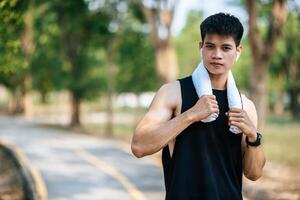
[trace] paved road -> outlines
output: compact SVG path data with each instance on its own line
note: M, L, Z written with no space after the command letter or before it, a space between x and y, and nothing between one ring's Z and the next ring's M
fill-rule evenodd
M146 158L138 159L133 156L122 143L112 140L95 138L97 137L87 136L55 129L47 129L32 123L26 122L21 119L6 117L0 117L0 139L4 139L20 148L26 155L31 165L38 169L45 183L48 193L49 200L143 200L160 200L164 198L163 174L161 168L153 164L152 160Z

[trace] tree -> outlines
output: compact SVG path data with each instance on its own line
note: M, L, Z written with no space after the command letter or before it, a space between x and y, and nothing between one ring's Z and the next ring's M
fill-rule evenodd
M0 67L1 75L0 79L1 83L8 88L12 95L12 100L10 104L10 112L14 114L24 112L24 98L26 91L25 92L26 87L24 87L24 81L30 65L30 56L32 52L33 48L32 41L31 42L32 31L30 26L31 20L28 9L32 7L32 1L13 1L3 0L0 4L0 18L1 22L0 29L1 38L0 43Z
M117 79L117 86L116 88L118 92L132 92L138 94L147 91L155 90L158 82L155 75L155 69L153 68L154 60L154 52L152 47L149 42L148 37L145 33L140 32L136 32L132 30L127 30L123 33L124 35L123 40L119 43L119 47L118 66L119 66L116 81Z
M151 41L155 51L156 70L158 78L161 84L172 81L176 79L178 74L178 70L177 59L173 43L171 32L171 28L175 11L175 8L178 3L177 1L173 1L163 0L164 1L156 0L150 1L137 1L144 14L145 19L149 25L150 31L150 35Z
M300 40L298 35L298 31L300 28L299 18L299 14L295 11L291 11L288 16L287 21L284 26L283 35L277 45L277 50L271 61L270 69L270 73L273 79L277 80L280 85L277 84L277 98L276 100L278 109L282 111L283 107L283 100L284 88L288 91L290 98L290 106L292 113L293 117L296 118L300 116L300 105L298 100L300 93L300 52L299 48L300 44Z
M287 16L286 0L274 0L272 7L272 13L269 21L267 25L267 29L266 37L263 39L258 27L258 16L257 1L247 0L246 4L249 17L249 38L252 56L252 60L253 64L251 80L250 85L250 91L251 97L256 105L258 109L258 121L260 127L264 127L265 120L267 109L267 72L272 53L274 52L276 42L282 33L282 28Z
M80 125L80 102L85 99L95 98L103 89L104 74L100 72L103 70L95 62L95 46L92 44L97 40L93 40L94 36L102 32L103 24L104 23L108 22L104 19L99 17L98 13L91 13L86 2L81 0L79 1L54 1L49 3L49 8L48 12L55 14L57 23L59 30L59 36L60 47L63 53L63 67L66 73L66 77L60 77L65 79L65 87L70 91L71 97L71 116L70 125L75 126ZM105 29L108 27L105 23Z
M35 52L32 59L32 89L37 91L40 93L43 103L47 103L47 94L53 91L61 90L65 88L67 84L66 79L61 77L68 77L68 70L65 70L64 66L64 62L63 51L61 50L60 35L59 27L56 21L56 17L55 13L49 11L45 13L49 8L45 3L37 14L38 17L35 20L34 26L35 30L35 35L34 39L35 43Z
M116 49L118 53L117 58L118 72L116 78L116 88L118 92L132 92L136 94L141 93L145 91L155 90L158 85L157 77L155 75L155 69L152 67L155 65L155 61L154 51L147 33L143 29L143 24L137 16L133 13L135 8L130 4L129 5L128 11L125 19L125 16L122 21L122 25L119 30L118 38L123 38L118 41Z
M200 60L199 46L198 44L200 40L201 40L199 27L201 20L202 13L200 11L192 10L194 11L190 11L188 17L187 16L187 21L185 26L177 37L175 37L175 43L176 51L177 55L181 55L178 59L179 66L180 72L180 76L186 76L191 74L199 62Z

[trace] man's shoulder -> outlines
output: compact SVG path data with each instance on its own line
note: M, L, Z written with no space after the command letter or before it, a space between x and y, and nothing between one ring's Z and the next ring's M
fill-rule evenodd
M173 81L166 83L161 86L159 90L163 90L165 92L171 91L170 90L174 92L175 91L179 89L180 85L180 84L179 80L174 80L176 81Z
M168 93L169 92L173 92L180 93L181 91L181 83L179 82L190 81L189 79L191 79L191 76L188 76L181 78L164 84L159 88L166 92Z
M166 102L166 103L170 105L175 106L179 103L180 103L181 95L180 86L180 82L177 80L176 80L164 84L160 87L157 93L157 96L158 94L159 98L163 98Z
M249 110L251 111L256 110L255 105L252 100L245 95L246 94L241 93L242 100L243 104L245 110Z

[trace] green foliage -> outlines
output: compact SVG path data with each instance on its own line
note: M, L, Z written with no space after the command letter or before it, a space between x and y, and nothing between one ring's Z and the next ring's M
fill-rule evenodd
M294 12L290 12L286 23L283 30L283 34L282 38L278 42L276 47L276 51L270 63L269 73L273 79L277 79L283 76L286 80L285 88L296 87L300 88L300 82L296 81L290 81L289 75L290 65L292 61L298 68L298 72L297 76L299 81L300 71L300 52L299 45L300 47L299 30L300 26L298 13Z
M118 18L113 20L118 23L118 30L114 37L115 47L114 47L116 63L118 65L118 69L116 79L116 92L129 92L140 93L144 91L156 90L158 86L158 81L155 72L155 64L154 49L150 43L148 34L145 30L145 20L140 5L135 1L127 3L127 10L119 11Z
M99 44L99 39L101 40L102 31L107 35L108 31L105 31L108 23L107 21L103 20L101 12L102 10L97 13L93 13L88 10L88 5L83 1L55 1L50 4L49 12L45 15L55 15L55 20L52 29L58 31L53 44L52 54L47 51L48 61L48 67L45 67L44 74L52 74L52 77L50 83L56 80L56 84L55 88L63 88L67 89L77 96L80 99L91 99L97 97L104 88L104 84L103 80L104 74L94 52L98 52L99 47L96 47L95 43ZM51 72L47 71L50 66ZM59 80L55 78L59 76Z
M56 22L56 17L55 13L51 12L47 12L39 15L35 20L35 35L34 40L36 45L35 52L33 57L31 66L32 70L33 85L33 89L38 90L41 94L45 95L49 92L55 90L63 89L66 84L66 79L61 77L67 77L67 71L62 67L64 63L59 41L60 33L59 28Z
M0 19L3 23L0 26L0 73L0 82L13 90L22 84L25 76L30 73L32 80L32 85L29 89L36 90L45 95L51 91L60 90L68 90L73 93L81 100L94 98L107 90L107 76L107 67L113 62L117 65L116 92L132 92L139 93L145 91L154 90L159 86L155 73L155 64L154 51L150 44L147 31L145 27L145 20L140 5L135 1L130 2L124 1L106 1L98 8L92 10L88 7L93 1L84 0L74 1L47 0L33 1L3 0L0 4ZM28 61L24 62L26 55L21 45L21 39L24 32L24 15L30 13L33 18L33 31L34 52Z
M22 17L24 13L24 7L26 7L22 1L11 1L7 0L5 1L1 1L0 6L0 19L1 23L0 28L0 49L1 59L0 61L1 71L13 71L12 67L16 65L9 65L9 61L13 58L18 56L20 47L21 46L20 39L19 35L20 35L22 31L23 25Z
M251 75L250 77L251 72L252 60L250 48L249 41L248 39L243 39L241 42L241 44L243 48L242 53L239 59L234 65L232 69L232 72L235 78L236 83L240 89L245 90L249 90Z
M28 1L14 0L4 0L0 2L0 22L1 20L0 29L0 83L2 84L12 91L14 91L17 87L21 85L23 79L26 72L26 66L24 60L24 53L21 48L21 35L23 31L24 27L23 17L28 7Z
M182 77L190 75L199 62L200 58L199 49L199 43L201 40L200 33L200 29L201 15L203 14L198 11L191 11L188 16L186 25L185 26L181 32L175 39L175 46L178 57L179 68L180 70L180 75L178 76Z
M151 45L147 34L140 32L138 32L128 28L123 32L121 37L122 39L119 43L119 54L118 63L119 69L117 79L117 85L116 89L120 92L132 92L139 93L145 91L154 90L158 87L158 83L155 72L155 64L154 51Z

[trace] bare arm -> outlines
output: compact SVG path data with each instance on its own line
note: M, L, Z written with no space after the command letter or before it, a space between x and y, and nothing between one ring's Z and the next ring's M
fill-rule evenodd
M243 133L243 137L241 143L243 154L243 167L244 175L249 179L254 181L261 177L263 168L266 162L264 154L261 146L254 147L246 145L246 135L249 139L249 141L253 142L256 140L257 132L257 113L253 102L248 99L244 96L243 101L245 106L245 110L237 109L230 109L229 116L229 124L235 125L241 129Z
M265 164L266 161L261 145L256 147L246 145L246 136L244 133L242 141L242 146L244 151L243 164L244 173L247 178L253 181L254 181L260 178L262 174L263 168ZM255 130L257 130L257 116L256 110L254 105L252 101L249 100L249 109L248 114L252 122L255 126ZM256 139L256 132L258 131L256 131L252 133L253 136L248 137L250 142L251 140L253 143Z
M177 115L176 117L172 118L174 111L179 104L181 104L180 87L179 82L177 81L162 86L157 93L154 98L152 102L148 111L136 127L132 141L132 145L131 145L133 154L138 157L141 157L155 153L162 149L165 146L186 128L194 122L207 117L209 115L214 112L218 112L217 102L215 101L215 97L212 95L203 97L190 109L183 113Z

